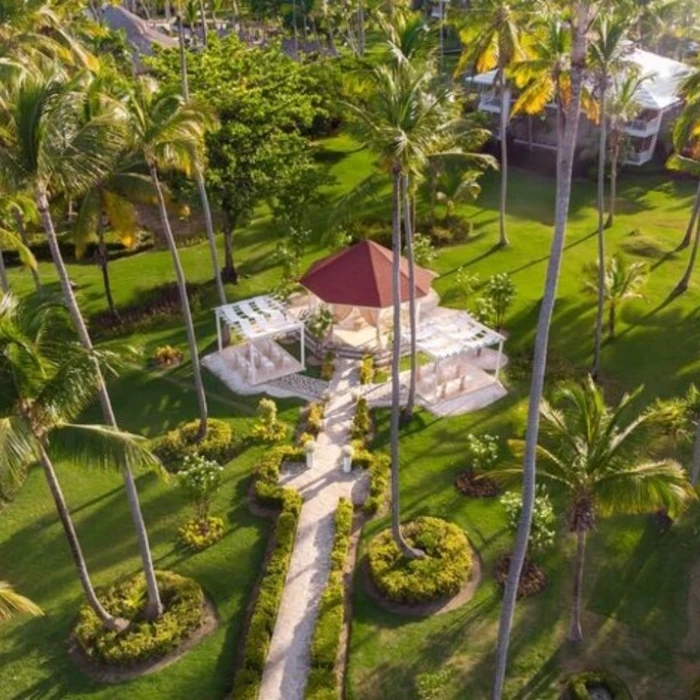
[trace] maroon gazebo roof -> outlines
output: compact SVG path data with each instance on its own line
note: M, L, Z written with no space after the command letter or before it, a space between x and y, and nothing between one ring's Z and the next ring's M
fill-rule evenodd
M300 281L304 287L327 303L374 308L384 308L392 305L392 274L393 252L386 248L372 241L363 241L314 263ZM424 297L430 292L433 273L421 267L415 266L416 298ZM408 264L406 258L400 257L400 295L402 303L409 300Z

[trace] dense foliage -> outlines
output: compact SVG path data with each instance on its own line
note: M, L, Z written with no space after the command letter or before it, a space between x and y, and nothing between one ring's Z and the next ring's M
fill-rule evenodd
M167 433L156 442L153 450L169 472L178 473L185 465L186 458L198 455L205 459L224 464L231 459L234 450L233 435L231 427L228 423L217 419L209 419L207 425L207 433L204 439L199 439L199 421L193 421L182 425Z
M587 671L572 675L567 680L566 686L568 691L570 700L592 700L600 695L597 692L595 695L593 691L600 689L607 691L612 700L630 700L631 697L629 692L622 681L613 674L606 672Z

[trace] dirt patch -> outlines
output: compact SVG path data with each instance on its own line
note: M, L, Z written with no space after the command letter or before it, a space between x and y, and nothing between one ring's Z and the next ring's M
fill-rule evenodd
M110 667L102 665L97 666L87 657L72 634L69 640L68 655L72 662L87 676L102 683L117 684L159 671L175 662L215 630L218 625L219 621L214 604L205 596L203 607L203 616L201 625L174 650L162 658L149 662L127 667Z
M518 587L517 596L519 598L534 596L544 590L547 584L547 576L543 569L530 559L526 560L522 570ZM498 560L495 567L494 574L495 579L500 589L504 589L507 581L511 556L509 555L502 555Z
M468 496L478 498L492 498L500 495L500 489L497 483L493 479L479 474L471 469L469 469L459 474L457 478L455 484L459 491Z
M432 615L443 614L459 608L472 598L481 580L482 572L482 563L478 553L472 546L472 566L468 579L457 594L448 598L442 598L432 602L412 605L397 603L388 599L379 591L371 577L367 556L363 561L361 566L365 589L373 600L382 608L395 614L411 617L426 617Z

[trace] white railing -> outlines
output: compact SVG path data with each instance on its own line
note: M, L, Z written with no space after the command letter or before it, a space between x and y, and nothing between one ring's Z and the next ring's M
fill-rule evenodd
M661 122L661 117L657 117L650 120L638 119L627 122L625 128L627 133L634 135L644 136L651 135L658 132Z
M484 111L497 112L501 112L501 96L493 91L489 91L482 94L479 103L479 109Z
M634 151L629 153L625 158L625 162L632 164L640 165L649 161L653 156L653 148L647 148L649 149L638 151Z

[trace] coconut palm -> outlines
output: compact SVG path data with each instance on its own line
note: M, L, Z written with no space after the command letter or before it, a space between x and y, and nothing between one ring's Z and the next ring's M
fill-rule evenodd
M214 124L214 119L210 112L201 105L186 102L175 88L159 89L150 78L141 78L135 84L129 99L129 119L130 131L143 154L157 197L164 234L173 262L188 342L193 371L195 390L199 407L200 423L199 435L202 439L206 435L208 413L193 321L186 289L186 281L173 235L159 174L159 170L179 171L187 175L203 170L204 132Z
M29 599L16 592L8 582L4 581L0 581L0 623L8 620L16 614L26 614L34 616L39 616L43 615L42 609Z
M0 299L0 470L10 479L35 461L41 465L58 512L87 602L109 629L119 629L125 626L105 609L95 594L86 563L54 466L54 460L61 459L75 465L121 468L152 466L155 462L141 439L108 426L77 424L73 422L94 398L102 383L102 375L94 371L95 362L111 362L109 355L101 351L89 350L76 340L68 318L60 304L33 300L19 302L9 294Z
M3 247L17 250L22 263L30 269L38 290L40 286L36 261L29 247L24 226L24 221L29 218L35 218L36 210L31 198L22 194L9 195L0 192L0 291L7 293L10 289L9 283L2 251Z
M571 34L571 58L569 99L564 107L567 116L557 152L557 177L555 201L554 229L536 335L527 420L526 438L523 454L523 506L504 594L498 638L492 696L493 700L500 700L505 679L508 650L519 581L526 556L533 514L536 482L536 455L539 431L539 413L546 369L548 341L562 259L571 192L573 164L577 139L579 118L583 97L584 70L587 51L587 38L595 4L587 0L574 0L571 5L569 30Z
M598 374L602 341L605 288L605 243L604 239L605 179L605 171L607 156L607 122L606 103L610 78L625 68L627 64L626 58L629 44L625 41L631 20L630 15L626 17L604 14L599 17L595 25L595 34L590 46L589 62L593 69L596 83L595 96L600 104L597 196L598 218L597 234L598 248L598 268L599 274L597 292L597 307L594 346L594 355L591 373L595 380Z
M634 70L628 70L623 75L613 78L606 107L606 111L609 121L610 155L610 189L608 215L605 227L610 227L614 222L619 162L623 147L627 139L626 130L627 123L635 118L640 111L639 90L648 76L640 76Z
M630 405L640 391L625 396L613 407L607 406L602 392L590 377L583 383L558 390L553 404L542 402L541 413L543 424L543 438L538 446L537 476L555 493L560 493L566 499L569 530L577 539L576 559L569 640L579 641L583 638L581 623L584 564L587 534L593 527L597 516L604 517L622 513L650 513L662 509L672 515L679 513L696 495L681 466L671 461L647 461L645 453L652 413L647 412L635 417L630 416ZM517 456L523 456L525 447L523 441L511 441L511 447ZM498 476L505 479L520 470L500 470Z
M49 204L51 194L66 193L69 197L81 194L106 175L124 144L123 122L112 100L104 100L99 115L91 116L86 104L93 98L85 88L90 77L82 73L68 80L62 73L37 73L26 76L0 105L0 171L8 182L20 190L33 192L40 219L57 272L64 299L81 342L90 354L94 348L72 287L59 245ZM122 473L132 518L135 527L148 590L147 617L156 618L162 610L147 534L141 511L134 479L128 464L122 464ZM99 365L95 363L92 369L98 383L98 393L105 422L117 430L117 423Z
M615 253L604 267L603 274L604 306L607 305L608 319L607 327L609 340L613 341L615 337L615 329L618 311L623 304L630 300L644 298L640 290L646 282L648 275L647 266L642 262L630 262L619 253ZM598 294L600 277L599 262L585 268L585 274L587 278L584 282L585 289L593 293Z
M700 69L696 69L690 73L681 86L680 91L686 101L686 105L676 128L679 132L678 137L687 139L691 135L692 129L687 128L694 123L700 131L700 109L694 105L700 101ZM700 180L699 180L689 222L683 239L678 249L683 249L690 244L697 219L700 214ZM683 167L687 164L682 162L671 162L670 166L676 169L693 171L700 170L695 162L687 163L688 167ZM682 152L689 144L683 143L676 146L678 151Z
M472 170L465 170L457 164L451 164L442 169L435 182L431 183L434 188L434 196L436 201L444 205L445 209L445 219L450 220L454 213L456 206L461 203L470 202L478 198L481 192L481 187L478 181L480 172Z
M526 54L522 41L523 13L525 5L517 1L501 0L480 0L470 4L467 23L459 32L463 48L462 54L455 73L459 75L469 66L478 74L496 69L493 86L500 94L501 99L499 123L501 182L499 208L499 245L504 246L509 244L506 228L507 182L508 176L507 131L510 114L510 99L511 91L508 75L509 68L515 63L525 60Z

